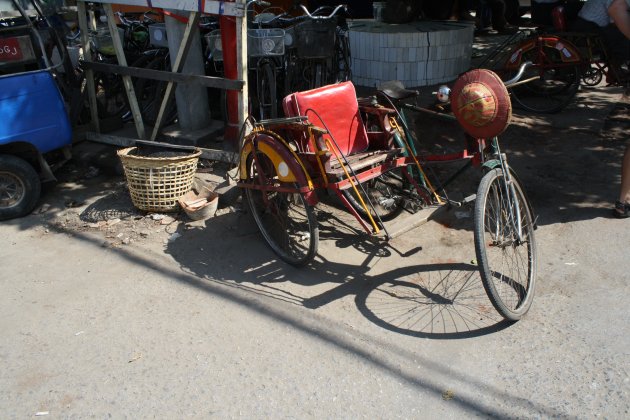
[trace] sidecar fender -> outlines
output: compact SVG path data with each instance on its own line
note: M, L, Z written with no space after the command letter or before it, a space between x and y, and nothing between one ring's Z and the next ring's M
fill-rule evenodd
M579 63L581 60L580 54L578 50L571 42L552 35L546 35L542 37L543 45L549 47L553 48L559 51L559 56L562 63ZM505 64L505 69L515 70L519 68L522 63L524 54L536 48L538 40L536 39L528 39L519 45L508 58Z
M274 166L276 175L280 181L290 183L296 183L300 188L307 187L308 191L303 194L309 205L315 205L318 201L314 189L313 183L311 179L299 158L289 146L280 139L265 133L257 133L246 139L240 153L240 179L243 180L247 179L247 160L254 150L267 156Z

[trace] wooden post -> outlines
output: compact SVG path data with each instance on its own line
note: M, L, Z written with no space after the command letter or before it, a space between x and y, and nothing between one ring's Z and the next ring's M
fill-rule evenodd
M107 15L108 24L118 61L118 65L90 61L86 56L86 77L89 73L93 74L87 77L91 111L95 130L100 133L96 99L96 88L93 75L95 71L120 74L123 80L139 138L145 139L144 126L131 78L145 76L152 80L165 80L171 82L194 82L204 86L216 87L230 91L236 91L235 98L231 101L233 125L243 124L248 112L247 63L247 25L245 12L247 0L96 0L90 0L90 3L101 4ZM194 75L145 69L128 68L112 9L111 3L171 9L196 13L196 19L201 12L223 17L231 17L235 32L231 39L236 42L236 58L230 79ZM90 29L87 20L85 0L77 0L83 46L87 57L90 50L88 34ZM165 106L168 99L163 98L158 117L164 119ZM186 53L178 53L179 61L186 61ZM173 88L172 83L168 90L168 98L172 95ZM187 36L180 42L180 47L185 47L185 38L191 38ZM93 133L92 141L102 135ZM94 14L90 10L90 18L94 21ZM156 136L158 132L153 132L151 139ZM132 144L136 140L126 139ZM190 31L197 29L191 26ZM173 62L173 68L177 67Z
M249 103L248 91L249 87L248 74L247 31L247 18L246 13L242 16L236 17L236 28L237 38L236 42L237 54L237 61L238 79L243 81L244 84L238 97L238 117L239 127L243 127L248 111L248 101ZM246 6L246 0L239 0L245 9ZM237 144L237 151L243 145ZM239 143L242 139L238 139Z
M126 75L122 76L125 88L134 120L138 137L141 139L145 139L145 130L141 114L133 86L130 76ZM127 66L126 58L124 53L123 45L116 25L111 3L106 3L103 6L107 16L108 25L119 65Z
M188 21L172 71L174 73L179 73L183 67L185 59L187 56L192 40L192 31L197 28L197 26L199 19L199 13L195 12L191 12ZM161 127L162 120L168 103L171 99L174 89L174 83L169 80L161 104L155 125L150 140L154 142Z

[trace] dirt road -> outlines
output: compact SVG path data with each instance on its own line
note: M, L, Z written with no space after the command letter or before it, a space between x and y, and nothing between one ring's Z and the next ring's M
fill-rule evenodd
M3 418L24 418L38 415L53 418L115 417L146 418L214 417L219 418L435 418L502 417L629 418L630 319L627 307L630 279L630 221L610 218L610 207L617 194L621 156L628 126L621 114L606 120L621 91L602 88L580 94L580 101L559 115L538 117L517 116L502 141L539 214L539 281L533 306L526 318L515 324L504 324L487 300L474 264L471 221L466 212L451 212L385 245L358 233L353 222L331 207L320 208L321 240L319 257L309 266L298 270L280 262L265 244L248 214L234 210L203 222L186 223L185 215L176 220L146 216L133 210L125 193L123 180L78 163L66 169L59 184L44 196L40 213L0 224L0 332L0 360L4 370L0 378L0 413Z

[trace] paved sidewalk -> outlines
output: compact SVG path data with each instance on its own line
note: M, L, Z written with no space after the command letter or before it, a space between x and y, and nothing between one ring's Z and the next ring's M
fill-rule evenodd
M320 207L320 254L314 263L299 270L280 262L264 242L248 214L230 210L208 221L190 222L182 215L170 220L137 213L130 204L122 178L78 161L66 168L60 183L44 195L41 209L32 216L0 224L0 362L0 417L13 419L40 416L47 418L441 418L628 418L630 414L630 312L626 309L630 288L630 221L611 218L611 205L617 193L622 152L628 137L627 110L622 110L620 88L582 89L577 101L560 114L543 116L517 113L501 143L528 190L539 217L538 287L530 314L514 325L502 322L485 295L476 271L470 213L454 211L385 245L360 233L351 219L330 206ZM435 125L424 125L425 138L439 138L438 146L449 147L449 129Z

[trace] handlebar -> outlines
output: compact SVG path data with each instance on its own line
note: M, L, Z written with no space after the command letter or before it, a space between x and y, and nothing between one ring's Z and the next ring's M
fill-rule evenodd
M532 80L532 79L527 79L522 81L520 80L522 77L524 73L527 68L532 66L534 64L530 61L528 61L520 65L518 72L512 79L503 82L507 89L516 85L526 83ZM533 79L537 79L540 78L538 76Z
M118 11L113 13L118 17L120 21L123 26L130 27L134 25L139 25L155 23L155 19L148 16L153 15L158 16L159 14L155 12L149 11L143 13L143 20L135 20L127 18L124 13Z
M522 80L521 79L527 68L532 66L534 64L530 61L528 61L522 64L521 64L515 76L508 80L503 82L506 88L510 88L519 85L527 83L540 78L539 76L532 77ZM436 97L439 102L444 104L450 102L451 90L447 85L443 85L439 87L437 92L431 93Z
M249 0L246 4L246 10L253 4L255 4L262 7L270 7L271 5L271 3L263 0Z
M269 18L268 15L266 20L258 19L261 15L259 14L254 20L253 24L260 26L270 27L274 27L279 21L281 26L286 26L287 22L292 22L293 17L291 19L286 11L282 13Z
M316 16L311 14L305 6L300 4L300 7L304 12L310 19L319 20L325 20L333 18L341 8L342 10L343 8L344 12L347 12L347 5L343 4L338 5L329 16Z

